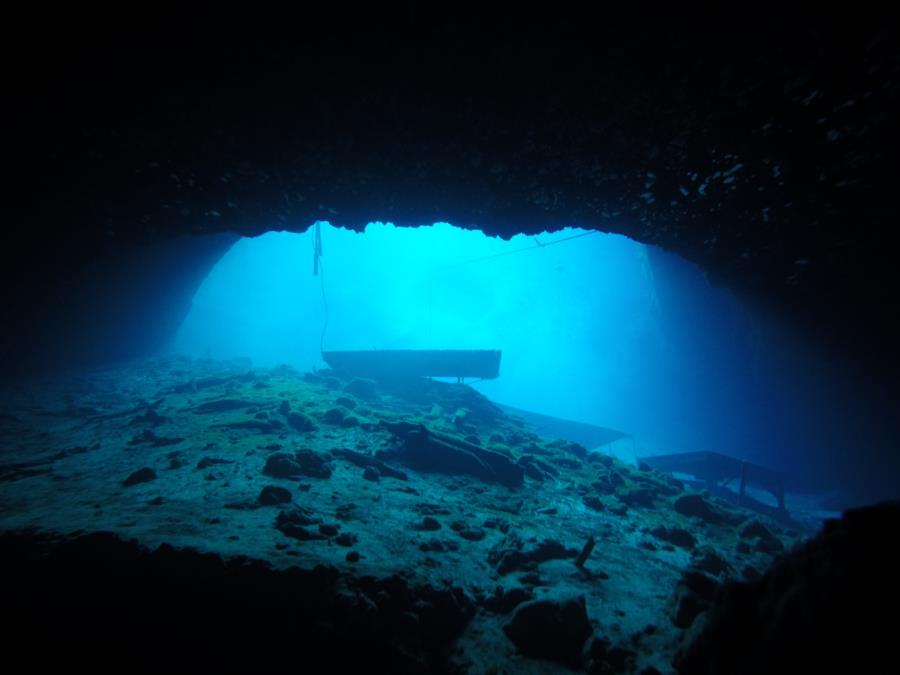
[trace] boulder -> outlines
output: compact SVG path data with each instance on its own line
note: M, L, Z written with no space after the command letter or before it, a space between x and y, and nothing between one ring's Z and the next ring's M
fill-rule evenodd
M674 507L677 512L685 516L697 518L712 525L736 525L743 521L744 517L739 514L718 507L712 504L699 494L690 494L679 497L674 503Z
M292 502L292 493L283 487L270 485L263 487L256 501L262 505L278 505Z
M696 544L696 539L692 534L680 527L668 527L660 526L651 530L650 534L657 538L679 547L687 549L692 549Z
M578 667L581 662L583 647L593 630L587 615L584 596L557 600L547 599L531 601L518 605L511 620L503 626L504 632L522 654L532 658L546 659L571 667Z

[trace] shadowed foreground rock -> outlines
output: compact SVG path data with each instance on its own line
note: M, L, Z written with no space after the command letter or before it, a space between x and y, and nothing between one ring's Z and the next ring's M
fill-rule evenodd
M279 571L260 561L242 557L227 560L217 555L163 545L152 551L109 533L98 533L67 540L29 533L17 533L0 536L2 626L6 663L27 663L36 671L62 666L94 672L299 672L316 663L338 672L440 672L442 649L461 633L474 611L472 600L459 588L412 587L402 577L352 579L323 564L308 571L295 568ZM36 639L53 649L33 649Z
M546 659L577 667L580 661L582 649L592 630L586 611L584 597L562 600L538 600L519 605L511 621L504 626L504 632L523 654L535 658Z
M900 527L900 502L890 502L878 506L848 511L841 519L828 521L820 535L786 556L756 582L728 584L713 605L708 626L675 664L680 675L849 672L885 672L896 659L896 608L900 599L900 567L893 552Z

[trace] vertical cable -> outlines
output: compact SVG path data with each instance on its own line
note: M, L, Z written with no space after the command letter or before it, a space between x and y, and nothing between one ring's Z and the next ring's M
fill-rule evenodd
M324 267L321 262L322 253L321 230L321 221L315 223L313 246L313 275L320 277L321 292L325 314L325 318L320 338L320 356L324 351L324 339L329 321L329 310L325 288L324 271Z

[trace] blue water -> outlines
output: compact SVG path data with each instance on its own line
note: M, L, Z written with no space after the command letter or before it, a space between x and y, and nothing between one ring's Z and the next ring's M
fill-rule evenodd
M781 448L802 448L807 440L791 436L786 415L797 386L781 378L761 319L725 290L711 286L698 268L676 257L617 235L568 229L535 237L520 235L508 241L442 223L420 228L399 228L383 223L371 223L363 234L324 225L322 229L323 254L318 275L313 274L314 228L303 234L275 232L237 242L206 278L172 347L178 353L215 358L247 357L260 367L286 363L304 370L325 367L319 349L502 349L500 378L469 383L496 402L553 416L620 429L636 436L638 453L713 450L794 471L799 461Z

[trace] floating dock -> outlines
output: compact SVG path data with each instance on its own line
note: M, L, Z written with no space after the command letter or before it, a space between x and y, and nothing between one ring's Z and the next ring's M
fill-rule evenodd
M706 484L707 488L714 492L725 487L735 479L739 484L737 492L740 499L747 499L746 488L748 484L756 485L768 492L775 498L780 512L785 510L783 477L778 471L719 453L706 451L642 457L641 461L653 468L661 471L693 475Z

